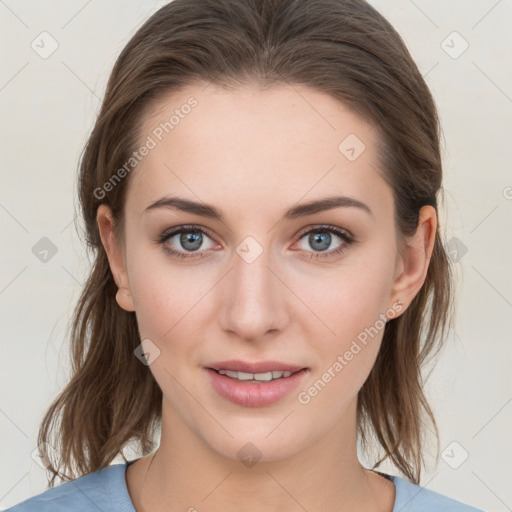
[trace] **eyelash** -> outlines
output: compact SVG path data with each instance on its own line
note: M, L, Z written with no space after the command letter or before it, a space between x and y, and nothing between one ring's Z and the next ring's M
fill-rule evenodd
M334 233L345 242L337 248L330 251L315 252L305 258L309 259L322 259L340 255L352 244L356 242L355 238L346 231L333 226L325 225L321 225L302 233L299 237L299 241L306 235L313 233ZM163 246L164 251L172 256L184 259L201 257L204 253L199 251L188 254L173 249L166 245L167 240L178 234L187 233L195 233L199 232L211 238L208 232L202 227L193 225L184 225L170 231L167 231L158 236L155 240L156 243Z

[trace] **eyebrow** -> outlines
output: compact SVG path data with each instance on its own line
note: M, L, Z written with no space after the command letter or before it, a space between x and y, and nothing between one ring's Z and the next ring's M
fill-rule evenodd
M286 220L292 220L340 207L355 207L364 211L373 216L371 209L364 203L354 198L343 196L332 196L325 198L309 202L294 206L286 211L282 217ZM147 212L159 208L163 208L174 209L194 214L200 216L224 222L224 217L222 211L211 205L195 202L184 198L164 196L148 206L143 212Z

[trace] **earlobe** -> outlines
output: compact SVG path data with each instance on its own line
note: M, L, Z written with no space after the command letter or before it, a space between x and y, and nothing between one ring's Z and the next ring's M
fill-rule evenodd
M395 280L392 293L393 302L396 302L396 297L401 297L403 304L403 312L408 307L423 285L425 281L435 241L437 226L437 217L435 209L431 206L427 205L421 208L419 215L418 227L415 233L407 241L407 245L400 251L399 264L399 269L403 271Z
M133 299L131 294L129 288L122 287L124 288L119 288L116 294L116 300L121 308L127 311L136 311L133 303Z
M102 243L106 253L114 280L119 289L116 294L116 300L120 307L128 311L134 311L135 309L131 292L123 254L122 250L113 230L113 217L110 209L107 205L103 204L98 207L96 218Z

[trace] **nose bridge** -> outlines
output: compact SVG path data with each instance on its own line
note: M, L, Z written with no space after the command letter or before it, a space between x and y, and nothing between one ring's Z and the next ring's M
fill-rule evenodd
M221 317L224 329L236 332L240 337L248 339L256 339L263 336L269 331L282 328L285 312L285 298L283 294L285 290L282 284L275 274L272 251L267 243L257 241L254 237L248 236L237 247L233 259L232 269L226 277L223 312Z

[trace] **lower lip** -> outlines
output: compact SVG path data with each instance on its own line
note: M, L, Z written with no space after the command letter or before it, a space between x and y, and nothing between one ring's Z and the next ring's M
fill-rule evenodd
M242 381L220 374L210 368L205 368L209 375L212 384L216 391L224 398L233 403L247 407L259 407L271 405L276 402L296 388L307 373L309 369L303 369L287 377L259 383L250 381Z

